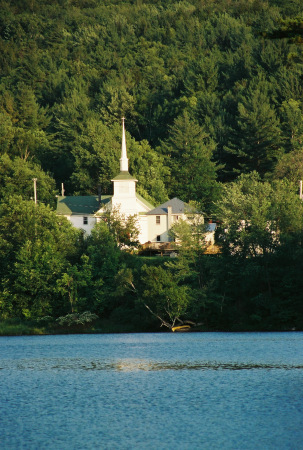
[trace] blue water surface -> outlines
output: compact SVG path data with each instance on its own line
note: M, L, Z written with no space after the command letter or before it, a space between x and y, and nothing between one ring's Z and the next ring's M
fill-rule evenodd
M170 449L303 449L303 332L283 333L183 333L41 336L0 338L0 449Z

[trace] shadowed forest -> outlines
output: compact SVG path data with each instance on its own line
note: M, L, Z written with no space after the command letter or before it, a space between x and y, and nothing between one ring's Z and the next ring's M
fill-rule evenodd
M301 0L124 0L0 0L0 319L0 334L6 334L8 329L28 323L39 332L95 330L100 331L149 331L190 321L204 330L303 330L303 208L299 193L299 182L303 177L303 5ZM100 223L88 238L54 213L56 198L63 182L66 195L97 195L100 185L102 194L112 194L112 179L119 171L122 115L126 117L127 143L130 171L138 179L137 192L155 205L174 197L193 202L206 216L218 222L216 241L220 252L207 256L199 238L202 228L189 229L184 223L175 230L181 244L178 258L144 257L133 251L121 250L123 240L129 233L125 224ZM34 205L33 178L37 178L38 205Z

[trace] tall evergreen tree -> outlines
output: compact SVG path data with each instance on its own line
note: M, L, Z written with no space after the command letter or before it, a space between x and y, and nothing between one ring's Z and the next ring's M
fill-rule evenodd
M199 202L209 208L210 204L216 197L218 190L218 186L216 180L216 164L212 160L213 153L215 145L203 128L198 125L195 121L191 120L189 115L186 111L174 121L174 125L170 129L170 137L163 143L161 148L167 160L167 164L171 169L171 177L168 189L170 196L179 197L184 201L194 200Z
M272 169L274 163L281 154L281 128L269 95L269 85L263 76L259 76L250 83L246 92L242 94L238 103L238 113L236 118L237 122L233 134L232 141L229 146L224 149L231 153L235 156L235 169L238 173L241 172L247 173L254 170L263 175Z

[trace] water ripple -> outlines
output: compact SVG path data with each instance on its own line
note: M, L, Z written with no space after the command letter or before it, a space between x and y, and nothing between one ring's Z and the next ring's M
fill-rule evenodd
M171 371L194 370L199 371L216 370L230 370L234 371L241 370L255 370L259 369L268 370L275 370L280 369L284 370L303 369L303 365L297 365L278 363L260 363L240 362L236 361L232 362L202 361L156 361L137 359L105 360L90 360L75 358L56 358L52 359L44 358L43 359L9 360L2 361L0 370L39 371L49 370L62 371L66 370L81 371L105 371L126 372L145 371L149 372L162 371Z
M302 449L303 433L303 362L302 354L303 333L260 333L242 334L186 333L176 336L169 333L158 334L36 336L0 339L0 394L1 450L37 449L52 450L64 449L169 450L201 449L208 450Z

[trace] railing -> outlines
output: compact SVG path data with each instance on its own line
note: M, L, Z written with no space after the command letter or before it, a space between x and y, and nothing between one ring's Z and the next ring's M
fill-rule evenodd
M142 249L145 250L167 250L172 251L176 248L175 247L174 243L166 242L148 242L144 244L142 244Z
M148 242L144 244L142 244L141 249L143 251L160 252L161 254L165 253L169 254L175 252L179 253L178 252L178 244L177 246L175 242ZM204 252L206 254L217 254L221 252L220 247L216 246L218 245L211 244L206 245Z

